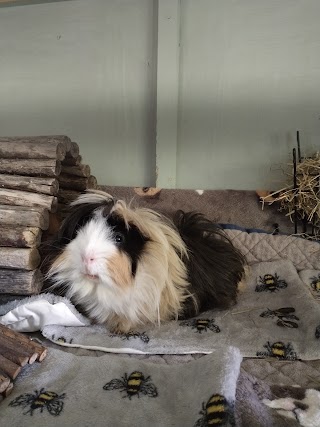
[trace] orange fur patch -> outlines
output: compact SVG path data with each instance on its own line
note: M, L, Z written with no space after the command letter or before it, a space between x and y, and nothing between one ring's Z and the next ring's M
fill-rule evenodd
M112 257L108 259L107 264L108 269L111 277L114 282L118 285L123 288L130 286L132 282L131 263L130 259L124 252L119 252Z

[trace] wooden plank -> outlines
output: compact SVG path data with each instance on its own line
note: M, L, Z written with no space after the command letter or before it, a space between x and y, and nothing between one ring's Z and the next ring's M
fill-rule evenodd
M158 47L157 70L157 109L156 154L156 187L169 188L176 188L176 183L178 128L179 75L180 73L180 0L162 0L158 2Z
M59 175L61 171L61 164L59 160L53 159L4 159L0 158L0 173L3 174L26 175L29 176L40 176L55 177Z
M65 136L38 136L36 137L0 137L0 158L13 159L51 159L62 160L65 158L67 150L71 148L71 140Z
M2 189L0 187L0 204L7 205L31 207L41 207L47 209L52 212L55 212L57 208L57 198L53 196L46 195L37 193L32 193L18 190Z
M40 177L24 176L16 175L0 174L0 188L15 189L26 191L46 194L51 195L57 195L59 187L59 183L57 179L48 177Z
M31 271L20 270L6 269L0 268L0 293L4 294L19 295L32 295L37 294L41 291L43 284L43 276L40 270L36 269Z
M0 247L18 247L22 248L31 247L38 247L41 242L41 237L42 233L40 228L34 227L21 227L19 224L14 227L10 227L0 224Z
M0 223L4 225L11 226L16 226L18 223L22 226L38 227L43 230L47 230L49 226L49 213L47 209L39 207L37 208L28 207L20 206L12 206L0 205Z
M16 269L29 270L34 270L39 266L41 259L40 255L37 249L33 248L16 248L0 247L0 268Z

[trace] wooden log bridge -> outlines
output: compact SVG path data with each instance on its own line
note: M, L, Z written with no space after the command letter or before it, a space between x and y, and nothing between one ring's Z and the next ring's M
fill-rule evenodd
M32 364L37 361L42 362L47 355L47 348L32 340L27 336L12 330L0 324L0 401L10 394L14 385L14 381L23 370L24 367L28 364Z
M51 136L19 137L0 137L0 294L25 295L39 294L43 284L43 277L40 270L41 259L39 251L39 247L51 229L59 225L67 209L67 205L86 189L97 188L97 180L91 173L89 165L83 164L78 144L65 135L55 135Z

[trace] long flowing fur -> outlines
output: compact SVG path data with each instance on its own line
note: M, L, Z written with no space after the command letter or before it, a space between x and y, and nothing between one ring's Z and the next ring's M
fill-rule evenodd
M51 245L46 258L48 280L50 289L66 295L78 306L80 305L93 320L99 323L106 323L109 328L116 331L126 332L146 323L159 323L166 320L192 316L203 310L218 307L225 307L235 302L238 283L243 275L245 262L242 256L226 238L218 227L199 214L178 212L173 221L150 209L129 207L123 200L116 201L107 193L91 190L74 201L70 214L63 223L56 239Z

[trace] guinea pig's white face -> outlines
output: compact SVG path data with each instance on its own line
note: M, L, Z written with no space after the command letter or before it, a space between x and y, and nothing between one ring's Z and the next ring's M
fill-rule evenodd
M144 246L145 240L135 227L127 227L121 217L114 215L104 216L102 209L94 212L84 225L79 228L74 238L64 248L51 267L49 274L58 286L62 284L72 287L72 293L80 290L86 293L91 291L93 287L101 286L115 292L129 288L133 283L138 261Z
M68 244L64 252L71 270L74 272L74 279L84 279L100 280L107 283L110 275L108 264L119 255L119 250L114 241L114 236L111 228L107 226L102 217L95 219L91 219L84 227L80 229L75 239Z

